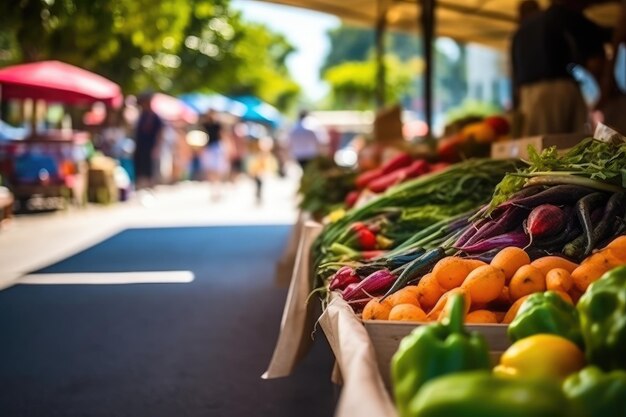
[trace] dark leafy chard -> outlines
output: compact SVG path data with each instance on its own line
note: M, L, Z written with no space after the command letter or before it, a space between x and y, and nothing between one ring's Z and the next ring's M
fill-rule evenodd
M519 190L529 184L571 184L582 185L592 188L609 186L605 191L619 191L626 188L626 143L621 140L604 141L588 138L583 141L563 155L559 155L555 146L539 152L530 145L529 149L528 168L506 176L498 186L490 205L491 210L508 200ZM551 179L558 177L555 181Z

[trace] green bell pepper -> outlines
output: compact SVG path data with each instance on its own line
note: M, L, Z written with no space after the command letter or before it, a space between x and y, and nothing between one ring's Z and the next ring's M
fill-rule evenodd
M484 371L473 371L453 374L438 378L424 385L415 399L410 403L408 415L416 417L569 417L571 413L570 403L563 393L559 385L550 380L534 379L515 379L499 377Z
M574 306L566 301L554 291L548 291L546 292L534 293L527 298L520 307L515 318L508 327L507 333L510 339L514 342L529 336L542 333L554 334L568 339L582 347L583 343L580 327L580 321L578 312Z
M590 364L596 365L605 370L626 369L626 267L618 267L608 272L590 285L585 293L580 299L577 306L580 316L582 334L585 342L587 359Z
M626 416L626 371L621 370L617 370L607 373L594 366L588 366L579 372L572 375L566 379L563 385L563 390L568 398L576 405L576 409L580 412L582 417L605 417L609 416L620 417Z
M392 358L391 371L395 398L400 417L407 417L416 415L409 410L409 404L415 397L421 386L428 381L437 377L451 373L466 370L489 369L490 365L488 349L486 342L483 336L476 332L468 333L463 327L464 315L464 298L460 294L450 298L451 307L449 317L441 322L418 327L409 335L402 340L398 350Z

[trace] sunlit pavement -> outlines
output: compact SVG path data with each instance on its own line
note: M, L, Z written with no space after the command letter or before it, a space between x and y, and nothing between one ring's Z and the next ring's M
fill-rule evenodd
M296 201L295 197L298 183L298 172L292 172L287 178L269 177L265 178L262 200L258 202L255 196L255 187L253 181L243 176L234 183L223 184L219 191L220 196L217 200L211 185L205 182L189 182L157 187L151 192L137 192L127 201L108 206L90 205L84 208L76 208L44 214L17 216L0 230L0 289L12 285L20 276L68 257L113 235L124 229L135 227L164 227L187 226L287 224L293 223L297 215Z

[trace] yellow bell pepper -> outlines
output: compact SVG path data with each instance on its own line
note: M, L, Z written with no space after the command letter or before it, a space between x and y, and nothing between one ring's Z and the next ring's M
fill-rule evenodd
M516 377L549 377L557 379L564 379L569 375L582 369L585 365L584 354L576 344L565 338L551 334L537 334L517 341L505 351L501 358L500 363L493 371L498 375Z

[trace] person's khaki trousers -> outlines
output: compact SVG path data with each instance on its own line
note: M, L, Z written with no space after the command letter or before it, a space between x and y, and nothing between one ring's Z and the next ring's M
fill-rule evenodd
M549 80L522 86L520 90L520 110L524 119L522 132L524 136L532 136L544 134L575 133L586 132L589 119L589 110L583 98L577 83L572 80Z

